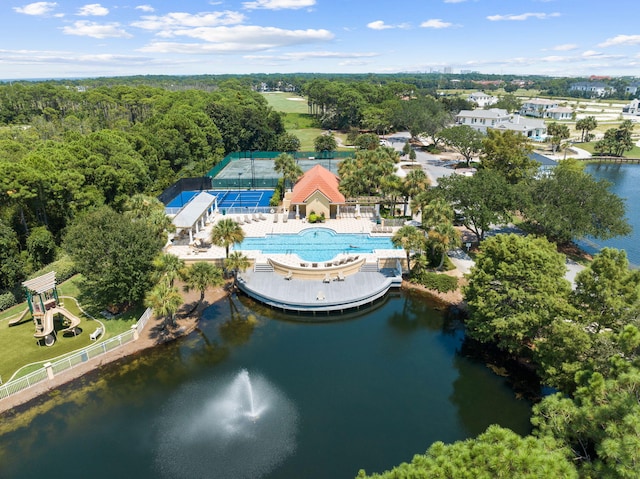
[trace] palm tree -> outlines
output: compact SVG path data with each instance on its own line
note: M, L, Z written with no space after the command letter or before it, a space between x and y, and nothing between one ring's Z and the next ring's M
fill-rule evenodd
M208 262L200 261L191 265L188 269L185 276L185 291L198 290L200 293L199 305L204 299L206 288L220 286L224 284L224 281L221 269Z
M229 255L229 249L232 244L241 243L245 237L244 232L240 225L232 219L226 218L219 221L213 228L211 234L211 242L214 244L225 248L226 256L228 259Z
M404 248L406 255L408 273L411 274L411 267L410 263L411 251L421 251L424 249L425 239L424 233L420 230L413 226L403 226L392 236L391 240L394 246Z
M168 281L162 280L152 290L147 293L145 300L145 305L152 308L157 315L165 318L165 328L169 326L175 326L175 314L183 303L183 299L177 288L170 286Z
M422 208L422 225L425 230L427 230L431 227L438 224L448 222L452 222L454 217L454 211L450 204L445 200L441 198L437 198L429 203Z
M303 175L303 171L300 166L296 163L294 157L290 154L286 153L282 153L276 157L274 161L274 170L282 175L284 183L283 196L287 186L287 182L294 183Z
M441 255L440 262L437 269L441 269L443 265L446 254L452 248L460 245L460 232L456 230L451 222L447 221L435 225L428 233L428 241L431 246L433 253L440 251Z
M164 277L168 282L169 287L173 287L175 280L183 277L185 270L185 261L182 259L170 253L161 253L153 260L154 272L154 278L155 282L160 282Z
M251 264L249 259L245 255L238 251L234 251L224 261L225 267L229 270L233 271L235 277L237 280L237 275L239 271L243 271L247 269Z

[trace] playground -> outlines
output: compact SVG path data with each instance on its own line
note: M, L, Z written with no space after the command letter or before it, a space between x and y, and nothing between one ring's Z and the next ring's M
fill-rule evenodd
M31 289L31 309L28 301L17 305L0 313L0 379L4 384L12 378L21 377L42 367L43 363L63 356L109 338L129 329L136 319L139 311L132 312L130 321L126 318L109 322L108 327L102 321L95 319L81 307L76 298L83 296L78 287L81 282L81 277L75 277L62 284L38 293ZM103 327L103 334L94 341L90 337L99 327ZM95 315L100 314L90 309Z

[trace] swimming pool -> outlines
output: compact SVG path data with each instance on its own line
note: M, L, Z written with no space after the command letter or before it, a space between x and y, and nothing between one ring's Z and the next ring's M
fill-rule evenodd
M339 234L328 228L308 228L297 234L269 234L264 237L253 237L247 238L235 249L242 250L259 250L266 254L297 254L302 260L314 262L330 261L340 253L354 254L361 253L369 253L379 249L395 249L389 237L373 237L368 234Z

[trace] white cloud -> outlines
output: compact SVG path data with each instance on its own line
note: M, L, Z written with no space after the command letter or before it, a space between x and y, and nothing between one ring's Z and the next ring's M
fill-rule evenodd
M36 2L20 7L14 7L14 11L24 14L38 16L47 14L57 7L57 2Z
M201 13L193 14L181 12L175 12L162 16L143 16L142 20L132 23L131 25L138 28L154 31L159 31L162 36L168 36L173 29L189 27L195 28L202 27L208 27L226 25L232 25L242 23L245 19L244 14L238 12L228 11L221 12Z
M321 51L306 51L304 52L295 52L285 53L281 55L246 55L242 57L249 60L268 60L283 59L289 61L298 61L310 59L325 59L329 58L334 59L352 59L367 58L379 56L379 53L367 52L362 53L358 52L343 52Z
M636 45L640 44L640 35L619 35L608 39L604 42L597 45L600 47L607 47L619 45Z
M147 4L143 5L139 5L134 8L137 10L139 10L147 13L151 13L155 11L155 9L150 5L145 5Z
M254 0L256 1L243 2L243 7L250 10L257 9L268 9L272 10L289 9L297 9L311 7L316 4L316 0Z
M432 28L437 29L448 28L453 26L453 24L449 22L444 22L440 19L430 19L426 21L425 21L420 24L420 27L425 28Z
M462 3L468 0L444 0L444 3Z
M63 33L69 35L86 36L99 39L108 38L129 38L133 36L123 29L119 23L113 23L101 24L84 20L72 23L74 25L62 27Z
M109 14L109 10L100 4L88 4L81 7L78 11L77 16L105 16Z
M542 20L555 17L559 17L561 13L522 13L524 14L495 15L487 16L486 18L491 21L522 21L534 18Z
M187 29L175 29L168 36L182 36L199 40L207 43L153 42L139 50L145 52L168 53L192 53L196 54L245 52L258 51L287 46L328 41L333 39L334 35L327 30L322 29L316 30L288 30L272 27L246 26L236 26L232 27L206 27Z
M574 44L561 44L555 46L551 48L551 50L558 51L569 51L574 50L578 48L578 45Z
M374 30L397 29L409 29L410 25L406 23L398 24L395 25L385 24L385 22L381 20L377 20L367 24L367 27Z

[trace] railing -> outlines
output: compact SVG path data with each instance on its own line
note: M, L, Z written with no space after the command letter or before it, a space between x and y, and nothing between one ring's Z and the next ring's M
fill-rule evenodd
M125 344L137 339L139 332L143 330L152 315L152 308L147 308L132 329L113 337L83 349L52 363L47 363L40 369L20 378L10 381L0 386L0 400L8 397L43 381L48 378L52 380L55 375L72 368L93 358L97 357L120 347Z

